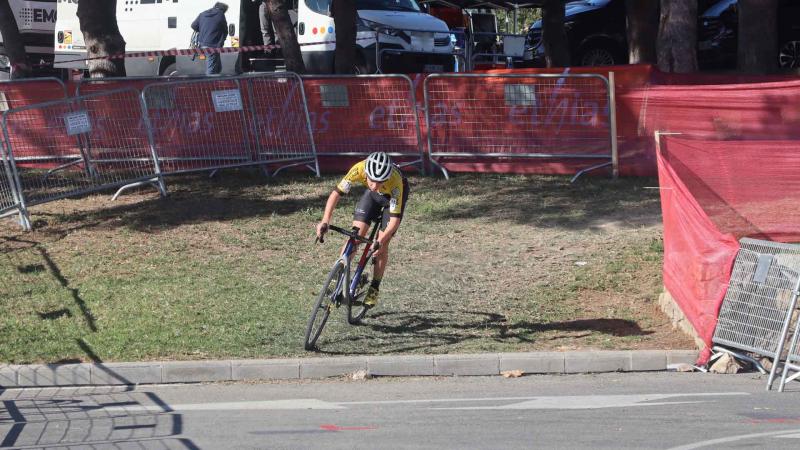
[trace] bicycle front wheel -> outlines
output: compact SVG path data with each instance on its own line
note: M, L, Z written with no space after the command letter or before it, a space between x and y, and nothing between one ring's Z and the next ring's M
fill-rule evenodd
M342 275L345 268L343 263L339 261L334 266L329 273L322 287L308 321L305 333L304 348L308 351L314 349L317 341L327 321L331 311L335 305L335 296L346 287L341 285L343 279Z

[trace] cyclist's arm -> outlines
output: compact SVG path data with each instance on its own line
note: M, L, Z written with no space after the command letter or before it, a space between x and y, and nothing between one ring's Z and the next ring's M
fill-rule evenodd
M321 222L329 225L332 218L333 213L340 198L341 198L341 194L337 190L333 190L329 196L325 208L323 216Z

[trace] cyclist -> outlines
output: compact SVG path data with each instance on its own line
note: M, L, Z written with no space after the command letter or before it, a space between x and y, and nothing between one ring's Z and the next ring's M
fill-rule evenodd
M322 219L316 227L317 236L321 238L326 233L336 206L342 195L348 194L355 183L368 187L356 206L352 225L357 228L361 237L366 235L371 221L381 219L381 226L378 236L379 249L375 252L373 278L364 301L365 306L372 308L377 304L380 284L388 263L389 245L401 222L409 192L408 182L398 167L393 164L389 156L383 152L373 152L364 160L357 163L353 166L330 194L327 201ZM382 210L384 216L378 217Z

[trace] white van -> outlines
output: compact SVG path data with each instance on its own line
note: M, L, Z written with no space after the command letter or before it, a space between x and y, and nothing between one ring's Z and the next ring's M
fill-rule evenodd
M445 22L421 11L415 0L356 0L359 18L357 45L360 50L357 65L358 72L365 73L377 72L376 30L379 30L379 48L383 57L381 67L384 72L397 71L407 72L444 71L453 67L453 51L455 43ZM216 0L117 0L117 22L128 52L179 49L188 48L192 33L190 26L199 13L212 7ZM296 31L306 69L311 73L332 73L335 47L334 20L329 15L330 0L290 0L290 16L297 16ZM85 45L76 14L78 0L61 0L58 4L57 21L55 27L55 67L85 70L86 64L81 59L86 57ZM176 56L153 56L146 58L125 58L127 76L186 75L206 73L204 57ZM251 0L223 0L229 7L226 15L229 25L229 35L225 43L226 47L261 43L258 19L258 3ZM239 53L222 54L223 74L234 74L242 71L242 60ZM248 60L258 53L247 53L244 59Z
M56 0L40 0L36 1L10 0L9 5L13 13L25 47L29 62L33 64L49 65L53 60L53 51L52 40L57 16L56 9ZM0 70L7 73L10 65L2 42L2 37L0 34ZM41 67L34 69L34 73L41 76L54 75L49 71Z
M126 52L134 52L188 48L193 34L191 24L202 11L212 8L216 0L117 0L117 20L120 31L126 42ZM77 15L78 0L59 0L54 37L55 67L86 70L86 63L80 60L86 57L86 48ZM127 76L150 76L180 74L205 74L205 56L153 56L137 58L125 58ZM239 47L239 35L240 5L238 1L231 1L225 15L229 25L225 47ZM222 74L234 74L239 72L239 53L223 53L222 58Z
M415 0L355 0L358 16L357 46L359 50L356 71L363 73L374 73L378 67L376 55L380 52L380 67L382 72L390 73L398 71L407 72L440 71L452 69L455 42L445 22L421 11ZM298 9L297 35L305 65L309 72L322 73L332 73L334 68L335 32L334 20L330 15L330 0L299 0ZM376 36L380 50L376 52Z

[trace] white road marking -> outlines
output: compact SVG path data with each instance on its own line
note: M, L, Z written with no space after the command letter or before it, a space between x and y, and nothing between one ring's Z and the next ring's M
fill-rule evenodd
M99 409L109 413L153 412L158 413L194 411L297 410L340 410L359 405L423 404L422 405L457 403L504 402L513 402L505 405L479 406L465 406L440 407L430 406L431 409L487 409L494 410L507 409L511 410L534 409L593 409L638 406L653 406L671 404L699 403L704 401L694 399L700 397L740 396L750 394L742 392L724 392L718 393L668 394L568 396L507 397L423 399L343 402L332 402L316 399L293 399L207 403L110 406ZM686 398L690 399L679 401L662 401L669 399Z
M464 407L445 407L433 409L464 410L503 410L508 409L512 410L535 409L595 409L640 406L653 406L679 404L702 403L706 401L659 401L681 397L702 397L717 396L750 395L746 393L735 393L670 394L617 395L569 396L537 397L527 401L505 405Z
M562 403L566 400L573 399L581 399L585 402L589 400L611 398L637 398L637 401L648 401L648 399L661 399L675 397L719 396L742 396L751 394L744 392L722 392L720 393L697 393L675 394L655 394L603 396L604 395L584 396L537 396L515 397L460 398L419 399L407 400L362 401L344 402L336 402L336 404L343 405L365 405L398 404L436 403L473 402L500 401L521 401L526 404L529 401L552 401ZM488 407L493 409L497 407Z
M794 433L796 434L781 435L775 437L777 438L781 438L796 439L800 439L800 433Z
M668 450L691 450L699 448L719 445L748 439L751 439L774 436L772 437L796 436L797 430L789 430L791 431L784 430L784 431L750 434L735 436L704 441L677 447L674 447Z

